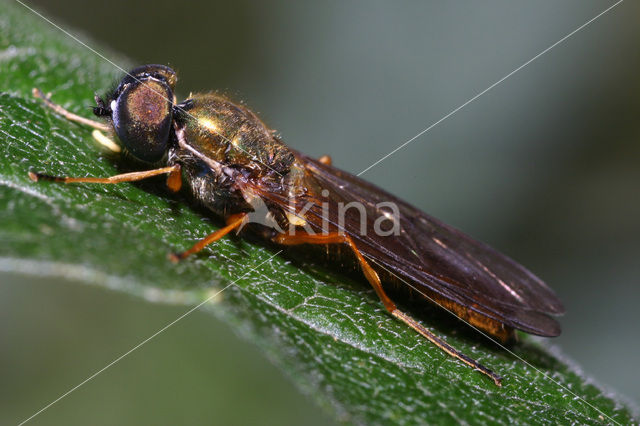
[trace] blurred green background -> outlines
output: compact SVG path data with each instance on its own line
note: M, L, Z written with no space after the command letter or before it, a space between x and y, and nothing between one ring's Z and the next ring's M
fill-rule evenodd
M582 366L587 374L638 401L640 393L639 351L640 236L640 4L624 2L362 176L522 262L551 285L565 302L567 313L561 320L564 333L553 342ZM338 167L358 173L614 3L602 1L441 3L357 2L174 2L39 0L28 3L73 33L124 53L138 63L165 63L180 72L179 92L184 97L191 91L219 90L247 103L294 148L315 156L330 154ZM290 424L331 422L250 344L238 339L225 325L206 314L195 313L37 418L34 424L112 424L127 421L131 424ZM185 307L158 306L100 289L2 274L0 292L0 366L2 379L0 410L12 419L28 416L181 314ZM31 306L29 296L35 292L49 294L47 305Z

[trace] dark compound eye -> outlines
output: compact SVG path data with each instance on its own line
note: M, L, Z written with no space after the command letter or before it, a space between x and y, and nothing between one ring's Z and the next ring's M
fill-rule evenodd
M112 118L116 133L122 143L130 153L140 160L151 163L158 161L163 157L167 147L172 119L172 103L173 95L172 90L167 81L146 75L121 84L122 89L116 99L111 102Z

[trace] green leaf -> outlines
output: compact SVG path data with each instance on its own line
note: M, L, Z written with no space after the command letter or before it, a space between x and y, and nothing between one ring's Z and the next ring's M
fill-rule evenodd
M227 289L201 308L227 321L243 335L255 341L301 388L342 421L377 423L467 422L472 423L633 423L632 411L621 401L580 374L576 366L545 345L527 336L512 349L517 357L489 343L439 309L425 311L410 305L404 306L455 347L504 376L503 388L448 356L385 313L374 293L362 279L348 277L315 265L292 261L272 248L228 237L177 266L165 260L169 250L186 248L219 225L205 211L163 191L163 178L150 183L113 185L64 185L30 181L26 173L32 169L58 175L109 176L131 167L101 150L91 137L91 130L71 123L51 112L30 95L33 86L51 93L54 101L88 118L94 92L108 88L121 72L27 11L1 3L0 8L0 248L0 270L63 277L130 293L158 302L196 304L223 289ZM130 66L127 61L108 53L121 65Z

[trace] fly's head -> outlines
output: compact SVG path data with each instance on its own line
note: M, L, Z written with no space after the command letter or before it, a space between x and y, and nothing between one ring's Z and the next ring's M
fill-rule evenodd
M170 68L162 65L144 65L131 70L121 81L114 91L107 95L104 99L96 96L97 107L94 108L94 114L101 117L106 117L110 119L116 134L123 147L138 160L150 163L155 163L162 159L167 150L173 118L174 89L177 79L176 73Z

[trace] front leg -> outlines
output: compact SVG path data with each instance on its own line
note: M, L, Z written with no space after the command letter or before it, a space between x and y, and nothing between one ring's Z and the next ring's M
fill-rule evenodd
M110 126L106 124L79 116L67 110L60 105L53 103L40 89L34 88L32 91L32 95L37 98L42 99L44 105L51 109L58 114L70 121L89 126L94 128L92 135L96 141L110 150L117 153L121 152L121 147L111 139L106 136L102 132L108 133L112 130Z
M181 175L181 166L177 164L172 166L144 171L125 173L104 178L92 177L73 177L55 176L29 171L28 175L34 182L41 181L50 181L64 183L87 183L112 184L137 181L163 174L168 174L167 184L170 190L175 192L179 190L182 184Z
M122 150L120 146L114 141L99 130L95 129L92 132L92 137L101 145L105 147L111 151L115 153L120 153Z
M45 95L39 88L34 88L32 91L32 95L37 98L42 99L44 104L51 109L70 121L89 126L97 130L105 132L109 132L111 129L109 125L82 117L71 112L59 105L52 102L47 95Z

